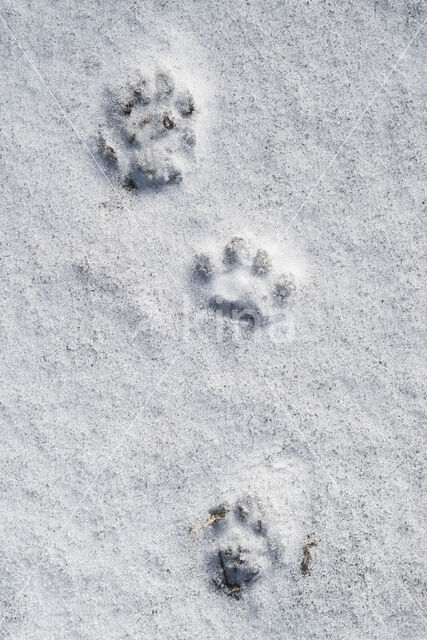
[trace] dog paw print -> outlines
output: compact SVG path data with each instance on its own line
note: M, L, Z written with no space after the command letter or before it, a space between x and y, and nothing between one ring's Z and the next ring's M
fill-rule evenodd
M252 327L265 325L283 313L296 291L296 281L292 271L283 268L282 261L274 259L273 253L264 247L259 247L256 242L240 236L236 236L231 238L222 250L222 254L216 257L208 253L201 253L196 256L193 267L193 276L208 307L228 318L238 321Z
M222 505L210 510L208 519L204 526L209 550L206 555L206 562L210 580L220 591L238 600L242 597L244 591L265 575L277 559L277 554L270 541L267 530L260 516L256 514L251 500L237 501L233 507Z
M181 181L185 171L195 158L195 127L196 107L192 94L184 87L180 86L167 71L159 71L151 76L136 73L126 85L113 95L109 96L110 107L108 111L107 125L101 129L98 142L98 151L110 176L117 181L126 189L133 191L140 191L150 187L156 188Z

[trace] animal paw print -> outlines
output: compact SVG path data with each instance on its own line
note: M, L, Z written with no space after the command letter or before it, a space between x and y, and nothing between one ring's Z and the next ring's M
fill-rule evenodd
M258 247L246 238L235 236L224 247L221 258L216 260L207 253L201 253L196 256L193 268L193 275L206 298L207 306L227 317L253 327L266 324L279 314L283 313L287 304L296 291L295 276L289 271L283 270L267 249Z
M106 169L125 189L139 191L151 187L157 188L169 184L180 182L187 167L194 159L195 136L194 125L196 108L192 94L185 88L177 85L171 75L165 71L158 71L151 77L136 73L132 79L110 99L112 106L109 113L107 126L101 130L98 143L98 150Z
M255 514L254 505L250 499L237 502L232 508L226 505L222 505L211 510L209 518L205 524L206 535L208 539L209 550L206 556L208 570L213 584L222 592L238 600L242 597L243 591L264 576L277 559L277 554L270 542L267 531L261 518Z

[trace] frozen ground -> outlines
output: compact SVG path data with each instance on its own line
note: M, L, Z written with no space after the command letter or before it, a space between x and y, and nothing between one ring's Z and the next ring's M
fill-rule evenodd
M1 297L0 638L18 640L220 640L422 640L425 636L425 540L423 534L423 433L425 415L423 226L423 49L425 4L411 0L292 1L223 1L3 0L1 7ZM224 249L233 238L253 239L295 285L290 295L275 296L275 272L240 264ZM164 93L122 97L138 84L135 69L148 79L167 72ZM209 280L194 272L195 257L206 251L216 260ZM265 308L266 323L240 322L230 310ZM105 129L118 143L119 169L111 152L98 141ZM137 189L120 173L135 170Z

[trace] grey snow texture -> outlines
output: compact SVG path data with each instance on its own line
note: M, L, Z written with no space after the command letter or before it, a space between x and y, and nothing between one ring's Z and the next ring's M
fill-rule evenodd
M1 7L0 271L0 640L343 640L423 640L425 636L425 593L423 459L426 394L424 361L425 271L422 218L425 201L423 56L425 4L414 0L311 0L157 1L69 0L65 2L6 0Z

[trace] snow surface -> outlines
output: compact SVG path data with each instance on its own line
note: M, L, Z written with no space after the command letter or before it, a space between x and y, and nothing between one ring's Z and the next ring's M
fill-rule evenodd
M112 0L3 0L1 7L1 295L0 638L17 640L234 639L420 640L426 637L423 469L425 411L423 206L424 84L422 75L425 4L410 0L290 1ZM105 122L108 94L127 83L129 68L151 77L161 67L193 95L197 114L194 153L180 182L130 192L110 177L93 143ZM190 272L200 247L222 247L234 236L270 238L294 265L298 283L286 321L248 330L232 317L218 323ZM256 575L235 599L217 584L220 571L209 554L242 546L245 576ZM244 500L261 516L207 524L218 505L238 506ZM301 568L311 541L308 571Z

